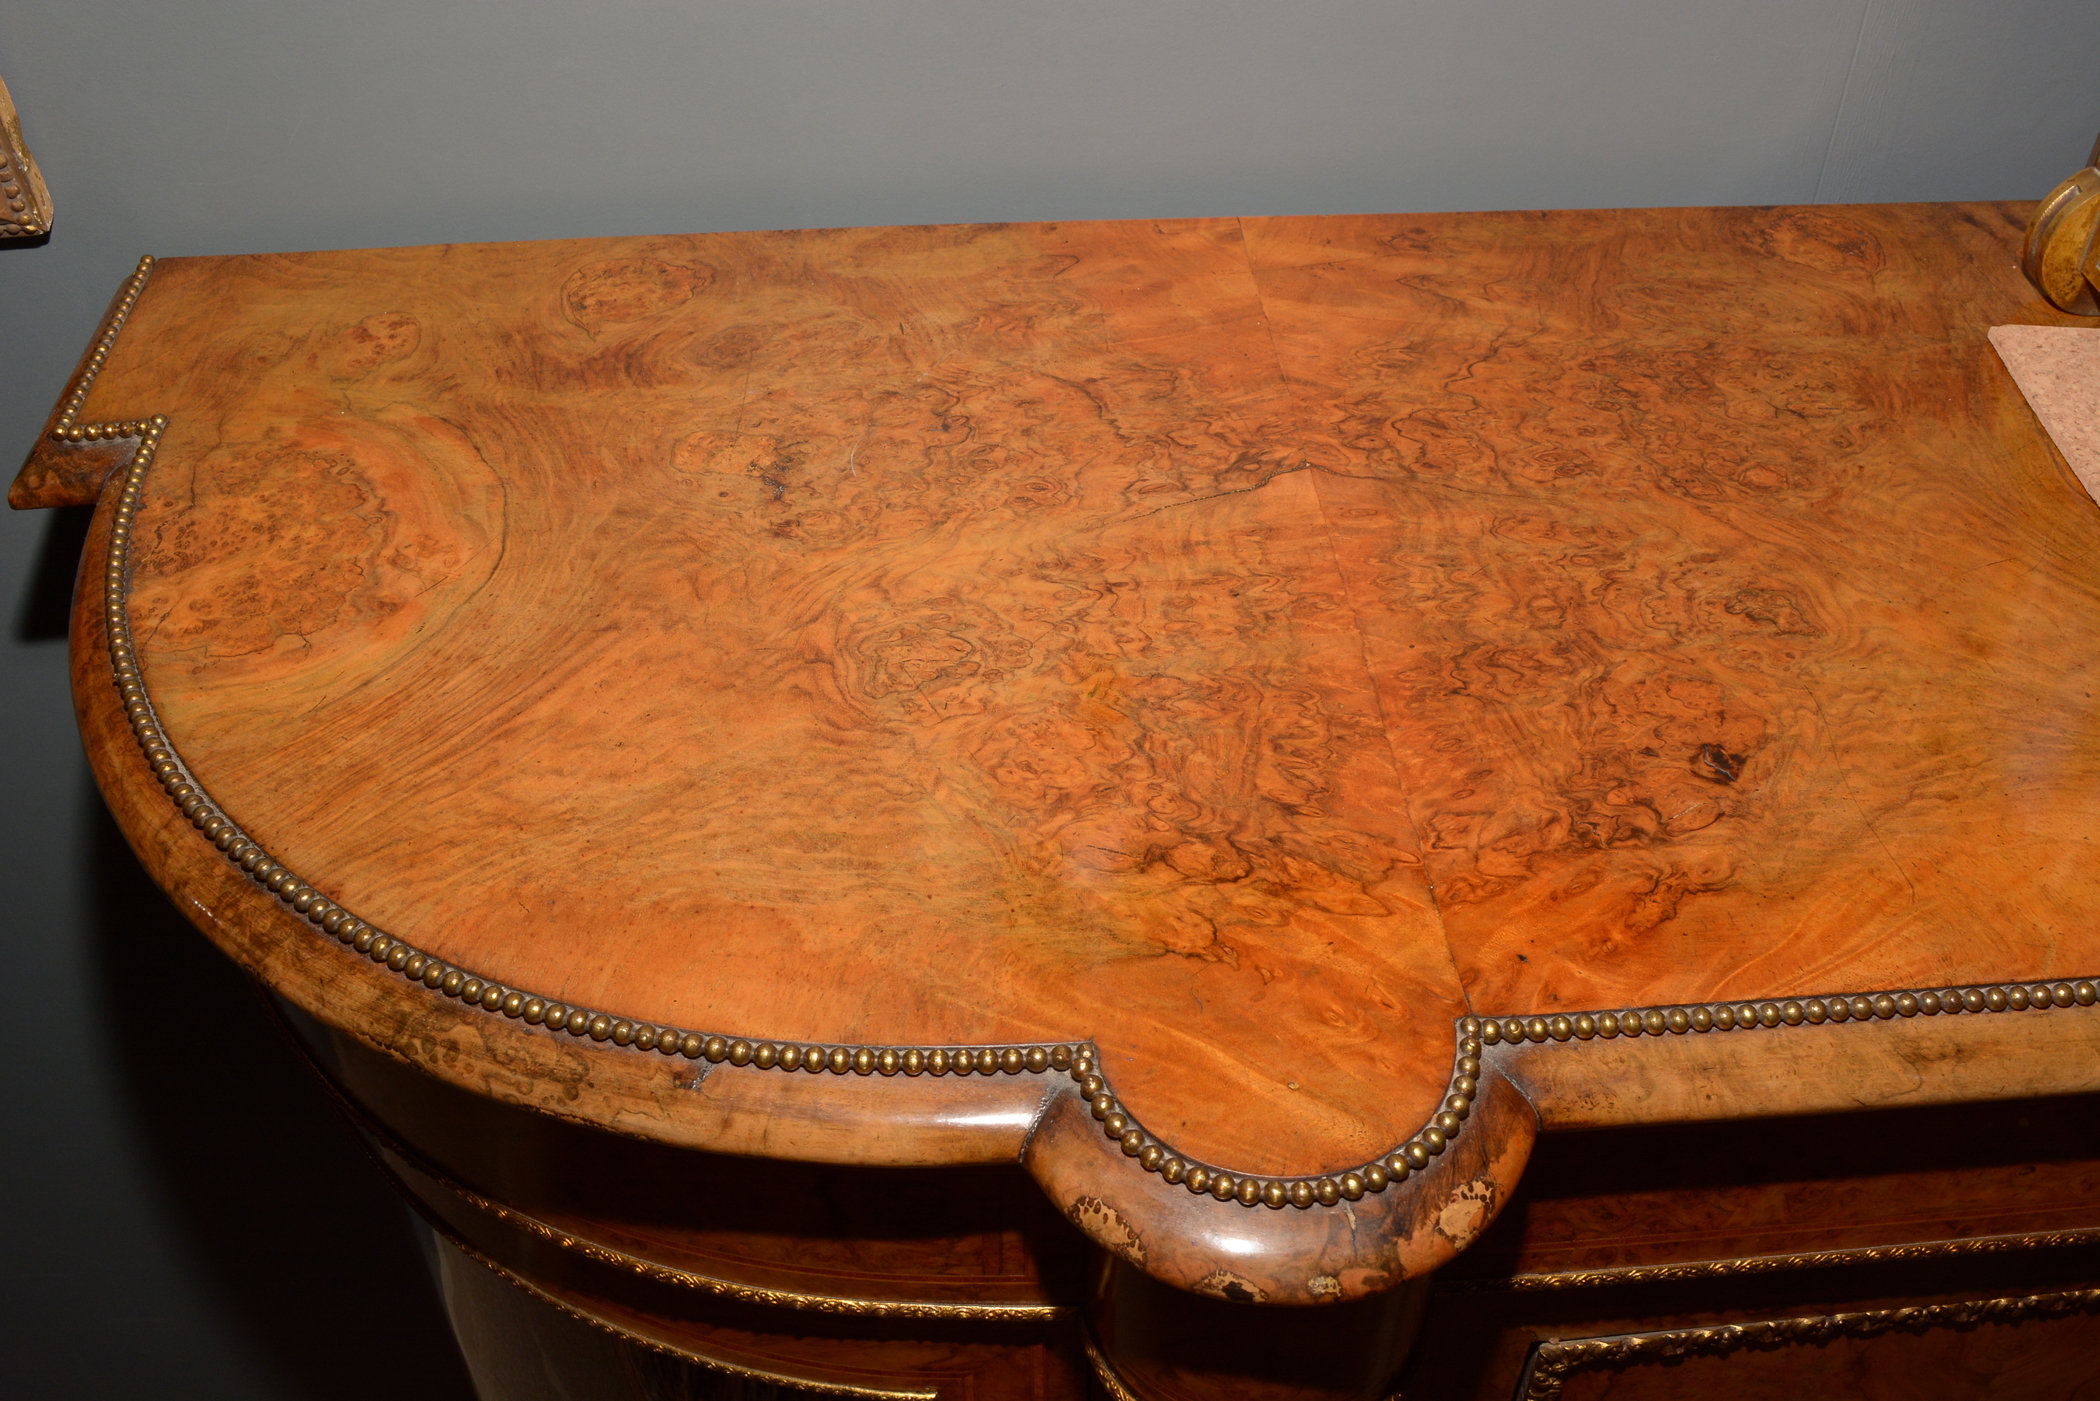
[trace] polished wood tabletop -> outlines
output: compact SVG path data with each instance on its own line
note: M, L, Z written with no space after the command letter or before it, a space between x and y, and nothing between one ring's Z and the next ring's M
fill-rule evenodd
M75 623L76 698L103 791L147 865L199 926L294 1005L456 1087L643 1139L791 1162L931 1166L1018 1161L1097 1242L1160 1280L1234 1298L1300 1303L1373 1293L1450 1260L1508 1199L1539 1131L1968 1101L2099 1089L2100 511L2066 470L1985 339L1998 323L2072 324L2029 291L2015 266L2025 206L1975 205L1216 220L757 233L147 261L126 286L10 496L18 507L99 500Z

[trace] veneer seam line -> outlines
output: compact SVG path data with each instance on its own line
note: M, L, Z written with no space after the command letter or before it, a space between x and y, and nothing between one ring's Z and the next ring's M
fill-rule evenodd
M1313 462L1304 456L1304 467L1312 472L1311 482L1321 530L1337 582L1350 615L1370 701L1376 711L1387 760L1400 800L1397 815L1406 828L1414 852L1424 850L1413 816L1394 734L1394 726L1370 656L1370 632L1366 625L1364 612L1343 562L1336 526L1319 485L1324 476L1351 476ZM1235 219L1243 260L1262 318L1278 383L1293 407L1301 432L1308 426L1305 405L1284 364L1259 267L1248 244L1244 218ZM1436 921L1451 974L1456 981L1460 958L1451 943L1449 926L1425 866L1423 888Z

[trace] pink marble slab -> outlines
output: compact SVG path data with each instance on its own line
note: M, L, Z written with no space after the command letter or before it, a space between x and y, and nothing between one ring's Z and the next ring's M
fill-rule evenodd
M1990 339L2044 427L2090 495L2100 502L2100 329L2003 324L1989 330Z

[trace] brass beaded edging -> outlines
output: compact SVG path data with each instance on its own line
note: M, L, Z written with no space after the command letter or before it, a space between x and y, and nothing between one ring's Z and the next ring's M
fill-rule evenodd
M1145 1133L1116 1101L1090 1044L910 1048L773 1042L640 1022L534 995L451 965L364 921L314 888L274 858L230 819L191 773L165 731L144 685L128 615L130 537L148 473L169 420L164 414L137 422L79 425L78 414L151 270L146 257L131 278L54 426L53 436L71 443L132 436L140 440L117 497L104 580L104 612L113 677L126 715L149 769L185 818L260 887L325 933L408 979L488 1013L626 1048L757 1069L867 1076L1071 1073L1108 1137L1147 1170L1222 1202L1300 1208L1357 1200L1427 1167L1458 1132L1476 1092L1481 1044L1470 1021L1463 1030L1449 1091L1440 1109L1415 1137L1374 1163L1333 1176L1274 1178L1237 1174L1184 1160Z
M1790 1318L1574 1340L1549 1339L1536 1345L1521 1394L1522 1401L1557 1401L1568 1378L1578 1372L1645 1361L1674 1359L1693 1354L1724 1355L1746 1348L1772 1348L1797 1343L1822 1343L1843 1337L1866 1338L1900 1330L2015 1322L2034 1316L2058 1316L2100 1309L2100 1288Z
M561 1299L481 1252L443 1224L432 1220L431 1225L455 1250L537 1301L628 1344L659 1353L711 1373L824 1396L863 1398L867 1401L939 1401L936 1389L906 1388L876 1388L847 1383L827 1382L775 1373L713 1358L634 1332L596 1314Z
M1445 1280L1439 1286L1443 1291L1468 1293L1531 1292L1754 1275L1797 1270L2006 1254L2100 1243L2100 1226L2057 1231L2007 1234L1952 1240L1735 1257L1723 1259L1557 1272L1526 1272L1506 1276Z
M410 980L493 1014L623 1047L766 1070L919 1076L1069 1071L1106 1135L1148 1172L1222 1202L1306 1209L1360 1199L1427 1168L1459 1133L1476 1094L1483 1047L1502 1041L1560 1041L1813 1024L1844 1019L2094 1005L2100 995L2092 981L1829 998L1755 1004L1659 1008L1527 1018L1462 1018L1448 1093L1430 1122L1405 1143L1377 1160L1338 1174L1285 1178L1242 1175L1186 1160L1149 1135L1115 1099L1090 1045L910 1048L778 1043L634 1021L536 996L446 963L371 925L315 890L249 838L220 810L186 767L160 724L143 684L127 612L129 540L144 482L168 420L158 415L140 425L141 444L129 467L112 522L104 601L113 676L136 738L149 767L183 815L256 883L321 930ZM71 426L66 437L135 425ZM112 342L121 314L103 340Z
M1477 1019L1481 1038L1487 1044L1603 1039L1754 1030L1779 1027L1928 1016L2096 1005L2100 1000L2100 983L2092 978L1863 994L1638 1008L1626 1011Z
M1454 1067L1441 1108L1415 1136L1377 1160L1337 1174L1274 1178L1237 1174L1182 1158L1142 1129L1117 1100L1099 1069L1091 1047L1074 1060L1071 1073L1105 1134L1144 1169L1199 1196L1207 1194L1222 1203L1236 1201L1244 1207L1263 1205L1273 1209L1323 1207L1359 1200L1367 1193L1379 1193L1427 1167L1459 1134L1477 1091L1481 1049L1476 1018L1462 1019Z
M1088 1055L1071 1069L1104 1132L1145 1168L1194 1192L1252 1205L1309 1207L1356 1200L1424 1169L1457 1136L1477 1090L1482 1048L1499 1043L1560 1042L1737 1031L1938 1015L2091 1007L2100 1002L2100 985L2091 979L1724 1004L1656 1007L1569 1015L1459 1019L1457 1056L1442 1108L1421 1131L1398 1149L1356 1170L1313 1178L1262 1179L1188 1163L1144 1132L1117 1102Z
M164 414L136 423L76 426L71 421L85 392L86 379L56 433L70 441L134 435L141 439L117 499L104 582L104 610L112 672L127 719L150 769L184 817L258 885L323 931L412 981L493 1014L623 1047L770 1071L894 1076L1044 1073L1071 1069L1087 1048L1070 1044L913 1048L779 1042L699 1032L624 1018L527 993L444 962L367 923L314 889L253 841L223 812L184 763L161 724L143 682L127 611L130 536L147 474L169 421Z
M120 297L105 320L76 383L63 400L59 417L53 424L52 439L69 443L144 436L148 421L132 421L76 426L76 419L97 376L107 360L122 329L143 290L155 261L149 254L143 257L124 285ZM152 422L165 426L166 416L157 416Z
M333 938L410 980L486 1012L619 1047L764 1070L870 1076L1069 1072L1106 1135L1142 1168L1194 1193L1241 1205L1304 1209L1362 1199L1427 1168L1460 1132L1477 1092L1483 1048L1497 1044L1712 1032L1911 1016L2095 1005L2100 993L2093 980L1626 1010L1546 1016L1459 1019L1453 1071L1440 1107L1414 1136L1376 1160L1339 1173L1291 1177L1243 1175L1184 1159L1145 1131L1113 1096L1092 1046L1084 1043L926 1048L779 1042L701 1032L627 1018L538 996L451 965L364 921L275 860L225 815L186 766L161 725L144 685L128 617L130 538L144 484L169 418L79 425L79 413L152 269L150 255L134 270L54 424L52 437L70 443L138 438L112 518L104 587L105 624L113 678L133 733L153 774L186 819L260 887Z

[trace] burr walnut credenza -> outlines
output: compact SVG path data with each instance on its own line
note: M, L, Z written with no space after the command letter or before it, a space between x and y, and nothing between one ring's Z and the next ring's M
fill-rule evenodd
M1275 1397L2088 1396L2100 1362L2100 521L1985 339L1996 323L2067 325L2019 276L2023 205L1912 205L891 228L144 260L123 287L11 491L16 507L94 504L71 632L77 715L98 782L145 867L196 925L273 993L291 1035L436 1234L453 1322L484 1396Z

